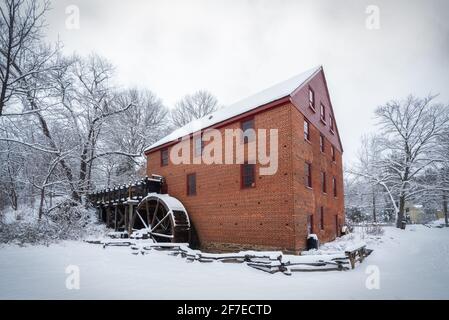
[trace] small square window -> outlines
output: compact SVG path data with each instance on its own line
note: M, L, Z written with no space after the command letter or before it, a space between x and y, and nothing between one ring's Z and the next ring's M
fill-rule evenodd
M304 139L310 141L310 126L308 121L306 120L304 120Z
M255 187L255 164L250 164L246 163L242 165L241 166L241 182L242 188L250 188Z
M337 184L336 179L337 178L333 177L333 193L334 197L337 197L338 193L337 195Z
M308 234L312 234L314 233L313 222L313 215L308 215L307 218L307 228Z
M305 182L305 186L312 188L312 167L310 163L305 162L304 170Z
M325 138L321 133L320 135L320 150L323 154L325 151Z
M194 173L192 173L187 175L187 196L196 195L196 174Z
M324 208L322 205L320 208L320 229L323 230L324 230Z
M321 179L322 191L323 193L327 193L326 178L326 174L325 172L321 172Z
M161 150L161 166L167 166L169 162L169 152L168 148L165 148Z

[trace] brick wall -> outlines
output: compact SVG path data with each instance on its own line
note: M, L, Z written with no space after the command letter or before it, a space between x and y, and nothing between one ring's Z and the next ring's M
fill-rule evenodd
M292 113L292 156L294 177L293 178L294 202L294 217L297 239L294 247L298 250L306 246L307 230L307 215L313 215L313 232L317 234L321 243L333 240L337 234L337 219L340 228L344 221L344 199L341 146L339 142L337 129L334 125L334 133L330 131L329 113L332 112L323 73L320 73L309 82L315 93L316 107L315 111L309 107L308 86L304 86L292 98L294 105ZM312 189L306 187L304 165L305 161L312 164ZM306 118L309 123L310 131L310 141L304 140L304 122ZM326 109L326 123L321 122L319 107L322 102ZM321 172L326 172L327 192L322 193ZM320 206L324 206L324 231L320 227ZM333 195L332 180L335 176L337 184L337 198ZM323 154L320 148L320 134L324 135L324 141L325 149ZM335 161L332 160L331 151L331 144L335 149Z
M268 129L273 128L278 129L279 143L279 164L277 174L270 176L262 176L258 174L259 164L256 165L256 183L255 188L241 189L240 165L207 165L203 164L177 165L160 166L160 151L149 153L147 165L147 173L159 174L165 177L168 187L168 193L179 199L185 206L194 225L203 248L230 250L238 247L247 248L281 249L285 251L295 251L295 238L292 211L293 211L293 197L290 143L291 139L291 118L292 104L286 104L255 115L255 129L262 128ZM190 173L196 173L197 187L197 194L193 196L187 196L186 183L186 175ZM220 128L223 135L225 129L233 129L240 128L240 121Z

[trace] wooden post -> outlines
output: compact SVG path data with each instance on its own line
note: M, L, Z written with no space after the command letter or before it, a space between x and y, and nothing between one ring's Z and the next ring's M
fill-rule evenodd
M124 230L128 231L128 210L127 206L125 206L124 211Z
M446 191L443 191L443 210L445 222L445 226L448 227L449 227L448 210L448 203Z
M108 205L106 208L106 226L109 227L110 227L110 208Z
M130 201L128 209L129 215L128 233L130 236L132 232L133 220L134 213L133 206L132 202Z
M115 208L114 209L114 227L115 231L118 231L117 218L117 213L118 207L117 209L117 204L114 204Z

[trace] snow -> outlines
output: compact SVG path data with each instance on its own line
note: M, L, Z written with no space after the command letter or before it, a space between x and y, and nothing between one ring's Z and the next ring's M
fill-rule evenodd
M148 193L148 195L140 202L144 204L145 200L146 199L158 199L165 203L170 209L171 210L178 210L187 212L185 208L181 202L177 199L174 197L167 194L152 193Z
M193 121L180 128L146 148L145 151L147 151L164 144L173 141L211 126L249 111L263 105L287 96L291 94L310 78L323 68L319 66L308 70L287 80L277 84L271 87L228 106L220 109L202 118Z
M73 241L68 241L53 245L21 247L10 245L0 247L0 299L36 298L43 299L248 299L417 299L449 299L449 228L430 228L420 225L414 225L402 230L387 226L383 235L375 236L364 234L359 232L342 237L333 242L321 245L320 249L309 253L327 255L337 254L349 246L363 242L375 251L353 270L343 271L297 272L289 276L279 273L273 275L239 264L215 262L206 263L194 262L188 264L184 258L171 256L167 252L152 250L146 255L132 255L130 247L109 247ZM65 272L68 265L77 265L80 271L80 289L67 289L65 284L68 276ZM380 273L380 289L368 289L365 284L372 266L377 266ZM284 256L288 259L307 259L307 253L301 256Z
M318 241L318 236L315 234L309 234L308 237L308 239L313 239Z

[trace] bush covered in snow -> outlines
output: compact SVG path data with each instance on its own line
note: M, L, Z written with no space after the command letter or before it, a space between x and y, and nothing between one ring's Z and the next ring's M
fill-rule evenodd
M95 212L91 209L87 209L82 205L76 202L69 200L65 200L53 209L45 214L40 220L36 219L2 219L0 222L0 243L13 243L21 245L28 244L47 244L61 240L77 240L93 234L104 234L105 230L104 226L95 222Z
M384 230L382 226L382 225L375 223L370 223L372 224L368 224L364 227L366 234L371 235L382 235L384 234Z

